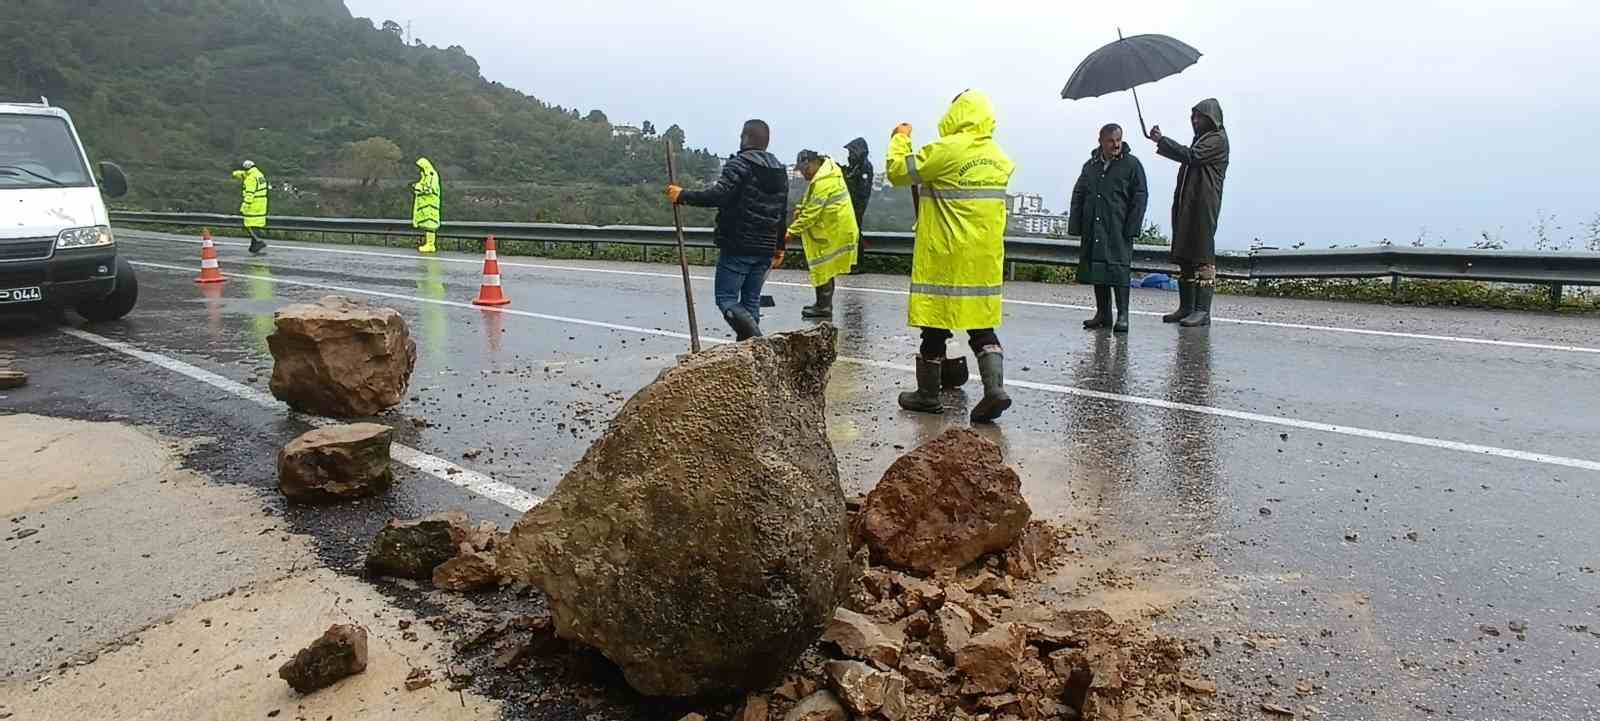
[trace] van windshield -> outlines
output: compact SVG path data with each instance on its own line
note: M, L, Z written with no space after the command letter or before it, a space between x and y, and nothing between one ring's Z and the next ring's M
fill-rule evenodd
M68 124L64 119L52 116L0 114L0 189L59 187L93 187L93 179L87 168Z

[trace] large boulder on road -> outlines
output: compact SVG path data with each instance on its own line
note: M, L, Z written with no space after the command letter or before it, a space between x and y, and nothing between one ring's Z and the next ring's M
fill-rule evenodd
M291 501L301 503L328 503L365 497L385 492L393 485L394 476L390 464L390 454L393 432L390 427L369 423L320 427L296 438L281 450L278 457L279 490Z
M1005 550L1017 540L1031 518L1031 509L1021 493L1020 477L1004 463L999 447L971 430L954 427L895 461L868 495L855 521L855 533L865 542L875 559L898 567L925 572L963 567L987 553Z
M548 500L524 514L499 549L501 570L515 580L529 581L546 591L559 636L594 647L618 665L633 688L647 695L676 696L762 687L774 680L817 640L836 607L848 596L852 576L843 497L834 453L825 431L824 389L835 354L836 330L825 325L804 331L770 336L691 355L635 395Z
M416 347L399 312L338 296L328 296L313 304L295 304L279 310L275 315L275 331L266 339L275 362L269 386L273 395L298 411L339 418L371 416L404 400L417 355Z

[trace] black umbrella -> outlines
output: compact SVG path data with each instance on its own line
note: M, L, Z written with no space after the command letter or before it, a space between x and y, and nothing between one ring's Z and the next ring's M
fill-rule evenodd
M1199 51L1183 42L1166 35L1146 34L1123 38L1119 29L1119 39L1093 52L1080 63L1061 92L1062 99L1083 99L1132 89L1142 130L1148 136L1136 90L1137 85L1153 82L1181 72L1198 61L1201 55Z

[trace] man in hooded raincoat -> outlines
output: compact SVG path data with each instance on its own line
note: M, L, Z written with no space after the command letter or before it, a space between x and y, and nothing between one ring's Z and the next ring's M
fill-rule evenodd
M1082 239L1082 248L1077 269L1077 282L1094 285L1096 314L1082 323L1085 329L1098 329L1110 326L1115 333L1128 333L1132 252L1135 240L1141 232L1148 201L1147 181L1143 167L1124 140L1122 127L1109 123L1099 131L1098 145L1082 169L1071 195L1068 234ZM1113 323L1111 308L1113 297L1116 303L1116 315Z
M1215 238L1229 158L1229 140L1224 126L1222 109L1217 99L1207 99L1194 106L1191 117L1195 138L1189 147L1163 136L1158 125L1151 128L1150 136L1157 144L1157 153L1180 163L1172 210L1172 246L1169 259L1180 267L1180 306L1177 311L1163 316L1163 322L1176 322L1185 327L1210 325L1210 312L1215 282Z
M874 169L870 160L868 142L863 138L858 137L845 146L848 153L847 164L842 167L845 183L848 188L857 226L864 231L864 216L871 198L874 178Z
M812 283L816 292L816 304L802 308L802 317L806 319L831 319L836 276L849 273L857 258L859 232L854 209L843 171L833 159L810 150L802 150L797 157L796 169L810 183L786 232L786 243L798 236L802 242Z
M971 421L988 424L998 418L1012 403L1003 386L1003 349L994 329L1001 325L1005 230L1007 221L1006 190L1015 165L993 138L996 123L992 103L982 91L966 90L955 98L939 125L940 139L917 150L912 143L910 123L901 123L891 136L885 171L895 187L920 187L908 312L909 325L920 328L922 340L916 363L917 390L900 394L899 405L910 411L942 413L941 386L959 385L965 381L965 372L946 374L946 341L957 331L966 331L977 361L985 395L971 410Z
M431 161L424 157L420 157L415 161L419 171L419 178L412 186L414 194L413 219L413 227L424 232L424 242L417 250L422 253L436 253L436 233L440 226L441 206L441 186L439 177Z
M232 177L241 183L241 196L240 213L243 218L243 226L251 237L251 242L248 249L251 254L260 254L268 245L260 238L259 231L267 226L269 185L262 171L250 160L243 160L240 169L232 172Z

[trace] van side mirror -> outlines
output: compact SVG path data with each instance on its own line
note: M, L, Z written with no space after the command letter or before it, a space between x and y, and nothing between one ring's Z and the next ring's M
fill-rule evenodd
M112 162L100 162L99 167L101 176L100 185L103 194L110 198L120 198L127 194L129 188L127 176L121 168Z

